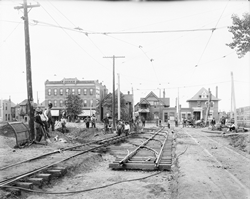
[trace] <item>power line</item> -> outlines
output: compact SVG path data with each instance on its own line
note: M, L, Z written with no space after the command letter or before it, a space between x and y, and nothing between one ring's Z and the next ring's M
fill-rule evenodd
M75 40L65 31L63 27L61 27L55 19L50 15L46 9L42 6L42 7L45 11L55 22L56 24L57 22L58 27L60 27L69 38L79 47L90 57L96 62L100 65L102 66L104 66L100 63L92 56L84 49L82 47L79 43Z
M228 1L221 14L216 24L214 29L213 29L209 38L203 51L199 59L197 64L195 66L196 68L199 64L201 59L202 59L203 55L205 52L211 39L214 32L214 30L218 29L216 28L225 10L229 2L230 1Z

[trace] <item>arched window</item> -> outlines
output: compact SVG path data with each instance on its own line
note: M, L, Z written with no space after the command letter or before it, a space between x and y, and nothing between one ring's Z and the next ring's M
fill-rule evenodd
M55 99L54 103L54 107L57 107L57 101Z
M60 91L60 95L63 95L63 89L61 87Z
M73 96L75 93L75 89L72 89L72 92L71 92Z
M77 91L78 95L82 94L81 93L81 89L79 87Z
M85 96L86 94L87 96L87 89L85 88L83 92Z
M83 100L83 106L86 107L87 107L87 100Z
M48 89L48 94L50 97L51 93L51 89Z
M56 97L57 93L57 89L54 89L54 94Z

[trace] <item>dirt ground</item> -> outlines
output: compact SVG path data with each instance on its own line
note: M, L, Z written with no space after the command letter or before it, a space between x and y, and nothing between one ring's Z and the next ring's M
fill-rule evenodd
M171 172L122 171L109 170L108 165L116 158L107 151L102 151L102 153L89 153L70 160L59 166L67 167L68 171L64 177L54 180L50 184L43 187L42 191L50 192L54 194L34 193L29 193L23 192L21 196L12 196L8 198L49 199L58 199L71 198L75 199L86 198L97 199L102 198L117 199L136 198L140 199L161 198L185 199L192 198L212 198L231 198L233 199L250 198L250 155L248 151L250 144L249 135L229 137L223 137L219 134L201 132L201 129L185 128L177 128L175 131L175 138L173 148L175 152L174 161ZM84 125L80 124L68 124L69 133L65 134L55 131L51 136L51 142L48 146L42 145L31 145L30 147L21 149L13 149L12 147L15 143L14 139L5 135L0 133L0 167L64 147L99 139L112 135L113 134L104 135L100 129L99 131L92 129L86 130ZM53 138L57 135L63 140L54 142ZM0 198L5 198L5 193L0 191ZM62 194L62 192L72 192L69 194ZM102 129L101 124L97 128Z

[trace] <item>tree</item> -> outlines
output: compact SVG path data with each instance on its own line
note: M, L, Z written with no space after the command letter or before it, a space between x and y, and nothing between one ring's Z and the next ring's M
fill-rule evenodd
M250 15L249 13L245 13L244 15L243 13L243 18L241 19L236 15L232 15L233 25L229 27L229 33L230 31L233 35L233 42L229 44L225 44L234 50L235 48L239 58L242 58L246 53L250 51Z
M105 107L110 111L110 112L112 116L112 104L113 98L111 93L105 97L102 101L97 104L97 110L100 110L100 106ZM130 119L129 118L129 111L126 106L126 99L125 101L124 96L121 92L120 95L120 99L121 115L121 119L126 120ZM118 118L118 96L116 92L115 99L115 109L116 113L115 114L116 118Z
M73 119L82 112L83 100L77 95L75 95L71 94L67 96L66 103L65 101L67 115L70 116L71 120L73 117Z

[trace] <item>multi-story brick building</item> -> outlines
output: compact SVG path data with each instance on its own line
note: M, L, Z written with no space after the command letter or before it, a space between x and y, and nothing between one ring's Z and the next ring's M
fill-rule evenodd
M108 91L105 85L104 85L97 80L79 80L76 78L64 78L63 80L59 81L51 81L47 80L45 83L45 107L48 107L48 104L51 103L53 104L52 113L53 116L59 116L61 111L66 109L65 108L65 101L68 95L71 94L78 95L83 101L83 107L82 114L79 115L83 117L88 116L95 113L97 104L102 98L106 96Z

